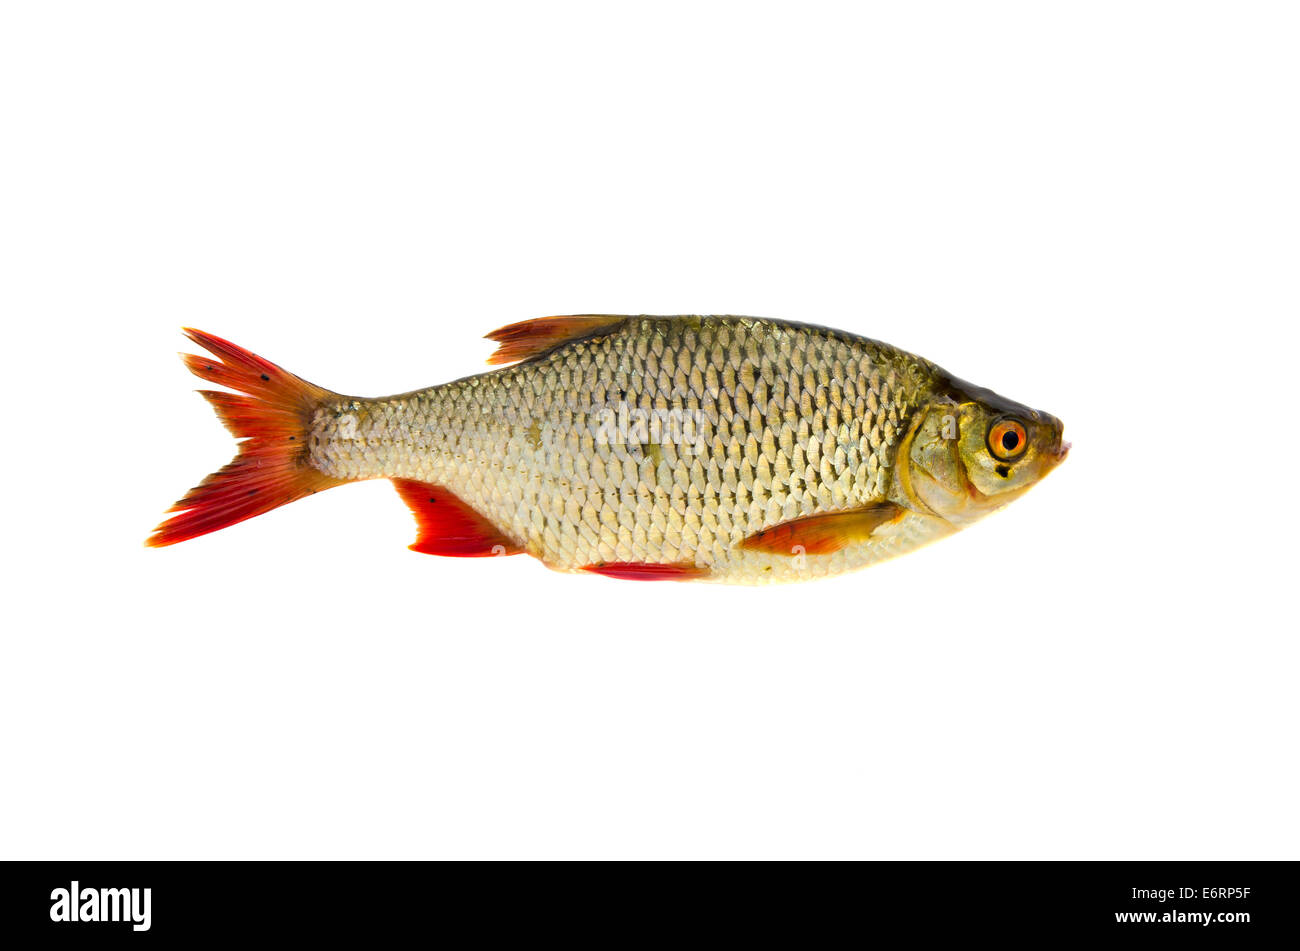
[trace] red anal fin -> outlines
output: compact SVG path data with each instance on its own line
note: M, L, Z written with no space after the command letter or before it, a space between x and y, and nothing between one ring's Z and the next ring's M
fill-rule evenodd
M414 551L429 554L456 557L483 557L518 554L523 550L498 530L488 519L443 487L414 480L392 479L393 484L416 518L418 529L417 541L409 547Z
M609 562L584 566L583 570L609 577L626 580L649 581L662 581L666 580L681 581L698 579L709 575L708 569L699 567L690 562L659 564L628 562Z
M878 527L901 517L905 510L894 502L878 502L857 509L841 512L806 516L768 528L744 539L739 546L744 549L784 555L811 554L832 554L851 544L866 540Z
M576 315L540 318L511 324L487 334L486 338L499 343L498 349L488 358L488 364L497 365L529 359L545 353L563 344L608 333L628 318L621 315Z

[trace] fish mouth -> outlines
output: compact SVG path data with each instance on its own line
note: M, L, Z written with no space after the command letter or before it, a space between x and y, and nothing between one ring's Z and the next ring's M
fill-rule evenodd
M1059 419L1051 416L1051 421L1055 436L1055 445L1048 453L1053 466L1058 465L1066 459L1073 444L1064 440L1064 423Z

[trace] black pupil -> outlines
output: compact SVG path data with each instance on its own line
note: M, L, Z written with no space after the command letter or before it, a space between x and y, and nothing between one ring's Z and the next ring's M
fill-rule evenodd
M1017 433L1013 430L1008 430L1001 438L1001 443L1004 449L1008 451L1014 451L1019 444L1020 439Z

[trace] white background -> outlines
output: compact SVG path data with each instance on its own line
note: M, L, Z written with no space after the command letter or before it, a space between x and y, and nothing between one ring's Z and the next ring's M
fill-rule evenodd
M743 3L358 4L220 3L6 4L0 18L0 308L4 337L6 557L0 666L0 856L8 858L437 857L1298 858L1295 386L1299 190L1297 15L1288 3L767 4ZM177 358L180 324L212 330L334 390L378 396L484 370L487 330L531 316L585 312L757 314L813 321L884 339L1066 420L1071 459L1023 500L962 534L886 565L830 581L767 589L640 584L553 574L532 559L456 560L412 554L413 521L387 482L348 486L169 550L141 546L167 505L234 451Z

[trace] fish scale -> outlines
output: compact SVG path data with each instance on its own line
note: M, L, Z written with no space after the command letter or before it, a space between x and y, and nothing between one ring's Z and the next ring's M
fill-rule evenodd
M885 500L899 426L923 398L934 365L884 344L820 329L753 318L631 318L612 333L570 345L514 367L384 400L341 400L319 408L310 431L311 463L336 479L402 478L444 486L502 530L505 535L553 568L572 570L603 562L691 563L710 570L709 579L729 581L778 580L796 571L815 574L843 568L834 555L794 568L789 558L736 550L743 538L785 520ZM668 439L651 459L640 440L652 410L690 411L699 436L686 446ZM874 560L873 551L863 550L858 560Z

